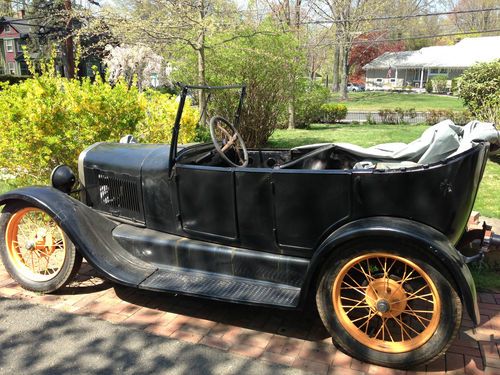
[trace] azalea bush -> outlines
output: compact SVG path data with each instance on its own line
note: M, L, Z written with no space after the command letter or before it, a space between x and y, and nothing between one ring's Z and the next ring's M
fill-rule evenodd
M3 83L0 92L0 168L16 176L16 180L21 184L46 183L52 169L59 164L67 164L75 168L79 153L86 147L98 141L118 141L123 135L132 134L142 142L169 142L178 102L174 96L152 92L141 93L134 86L130 87L126 81L119 80L112 86L98 77L93 83L90 79L70 80L46 72L15 85ZM197 110L187 104L182 122L181 142L192 142L196 135Z

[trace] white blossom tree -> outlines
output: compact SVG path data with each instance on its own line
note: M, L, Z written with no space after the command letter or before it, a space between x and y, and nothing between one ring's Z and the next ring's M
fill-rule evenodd
M108 69L109 78L110 82L115 82L120 78L124 78L128 83L130 88L136 78L139 91L151 86L171 85L170 76L172 69L170 65L165 63L162 57L154 53L151 48L143 45L136 45L132 46L126 45L113 47L108 45L105 50L110 54L104 61Z

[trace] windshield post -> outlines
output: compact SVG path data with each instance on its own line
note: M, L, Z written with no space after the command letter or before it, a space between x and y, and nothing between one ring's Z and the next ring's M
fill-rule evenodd
M177 146L180 127L181 120L185 104L188 91L188 87L183 85L181 91L179 104L172 132L172 136L170 148L169 153L169 176L170 176L177 157Z
M241 92L238 106L235 118L234 125L237 129L239 124L242 110L243 104L246 94L246 87L244 84L241 88Z

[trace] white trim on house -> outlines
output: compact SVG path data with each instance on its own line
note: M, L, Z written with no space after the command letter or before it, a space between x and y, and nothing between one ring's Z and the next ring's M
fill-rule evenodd
M7 63L7 74L12 75L17 75L17 66L16 62L10 61L8 62Z
M5 43L5 51L8 52L14 52L15 50L15 44L14 39L4 39Z

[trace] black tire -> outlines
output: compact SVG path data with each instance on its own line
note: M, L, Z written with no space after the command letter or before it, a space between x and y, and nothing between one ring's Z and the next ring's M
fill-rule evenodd
M35 280L25 273L21 272L10 254L7 243L6 237L8 225L14 215L22 210L29 208L36 208L21 202L17 202L5 206L0 216L0 257L9 275L25 289L31 291L43 293L50 293L56 291L67 284L73 278L80 268L82 261L82 257L76 250L75 246L67 235L61 230L64 237L65 249L64 261L62 265L50 280Z
M462 313L462 305L456 290L450 282L451 278L446 270L416 245L402 241L383 239L354 241L334 251L334 255L326 262L319 280L316 296L316 302L319 314L335 345L349 355L362 361L388 367L406 369L428 363L443 355L457 334L461 323ZM368 333L370 324L376 327L376 323L384 321L380 314L398 314L391 310L407 297L389 304L389 312L383 304L379 305L369 297L370 282L360 290L366 292L364 297L361 292L359 298L363 300L360 308L368 312L368 317L358 323L369 322L361 329L357 325L355 330L349 325L356 317L349 322L349 312L354 304L348 300L344 303L352 305L334 308L334 301L343 301L341 296L349 287L342 288L344 278L350 282L351 278L346 278L345 270L349 269L353 270L357 260L376 259L383 254L388 254L404 261L411 262L427 275L434 287L431 291L437 292L431 296L433 302L439 301L439 313L430 313L426 316L430 322L435 322L432 328L433 334L429 335L423 327L420 335L427 334L419 344L405 350L380 350L368 340L373 340L375 328ZM410 287L399 279L403 293ZM401 319L413 319L406 313L399 313ZM384 320L391 321L392 327L397 327L396 320L391 317ZM398 280L390 269L390 279ZM405 339L402 328L399 342ZM370 267L370 263L362 263L364 269ZM427 279L421 278L420 283L425 284ZM383 335L385 328L382 328L382 342L385 343ZM406 300L405 306L415 302ZM378 280L367 276L367 280ZM396 263L395 268L403 268ZM416 303L429 303L424 300ZM434 321L434 316L440 317ZM370 315L374 322L370 322ZM408 342L412 338L408 335ZM376 340L379 334L377 330ZM355 285L355 289L360 289ZM389 338L385 338L388 343Z

